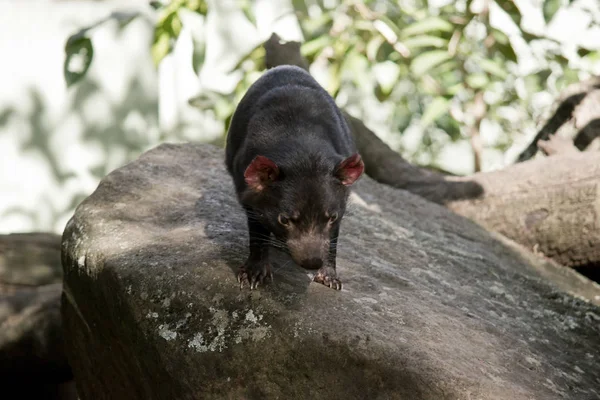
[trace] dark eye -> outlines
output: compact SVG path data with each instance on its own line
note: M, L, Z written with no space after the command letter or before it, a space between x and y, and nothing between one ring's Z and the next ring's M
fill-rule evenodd
M333 213L329 218L329 222L332 223L334 223L338 218L338 213Z
M287 218L287 216L283 214L279 214L278 218L278 222L282 225L284 226L288 226L290 221L288 216Z

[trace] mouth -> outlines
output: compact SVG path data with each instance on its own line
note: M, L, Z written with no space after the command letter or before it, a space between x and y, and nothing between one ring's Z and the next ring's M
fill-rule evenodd
M317 270L323 267L327 258L327 254L324 250L325 248L322 241L309 240L303 239L305 240L290 240L286 243L291 257L295 264L307 270Z

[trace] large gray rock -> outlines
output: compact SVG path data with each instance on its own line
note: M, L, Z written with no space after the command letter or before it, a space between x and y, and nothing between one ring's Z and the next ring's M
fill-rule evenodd
M470 221L408 193L379 185L364 177L356 187L351 213L344 218L338 254L339 274L345 285L341 293L311 281L307 274L279 253L274 282L252 292L238 287L235 272L245 258L247 234L244 217L223 167L223 151L208 145L162 145L106 177L95 192L78 207L63 236L64 293L62 310L68 353L82 399L479 399L595 399L600 397L600 309L557 290L540 276L516 247L508 247Z

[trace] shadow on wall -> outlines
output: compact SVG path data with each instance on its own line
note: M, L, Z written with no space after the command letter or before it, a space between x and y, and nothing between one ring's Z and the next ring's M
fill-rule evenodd
M32 207L31 202L9 206L0 212L0 219L16 216L26 219L32 226L51 229L70 216L77 205L91 193L97 182L115 168L134 159L142 152L164 139L158 132L158 101L156 93L150 93L135 75L128 83L121 101L115 102L93 79L85 79L73 87L69 106L64 109L55 124L49 123L47 117L49 105L38 90L30 87L28 93L28 100L31 106L28 112L20 112L10 106L0 111L0 136L15 133L12 129L2 129L10 125L17 126L21 132L14 139L18 144L18 157L30 157L42 162L53 188L58 190L62 199L57 201L51 190L37 196ZM80 125L75 133L72 124ZM100 114L96 112L98 108L104 108ZM93 162L86 154L93 154ZM80 165L74 165L79 161L86 161Z
M94 58L86 77L65 91L63 72L64 48L67 37L79 29L93 24L112 12L122 10L122 1L95 2L83 1L66 4L41 4L30 7L15 6L0 14L0 31L10 35L10 40L0 41L0 51L11 55L9 62L0 65L0 149L0 232L45 231L61 232L77 205L96 188L99 180L111 171L136 158L144 151L162 142L198 141L224 146L223 123L215 117L213 110L200 110L187 104L189 97L202 88L190 62L193 50L184 39L174 50L168 69L162 63L160 73L154 68L150 50L154 33L154 18L137 18L122 29L115 21L99 26L88 34L94 44ZM213 19L210 25L211 49L203 66L207 80L214 84L226 78L226 62L233 63L248 44L233 43L241 37L251 38L256 32L246 29L233 36L229 30L222 31L222 20L231 21L230 10L222 10L217 19ZM127 6L150 16L149 6L145 5Z

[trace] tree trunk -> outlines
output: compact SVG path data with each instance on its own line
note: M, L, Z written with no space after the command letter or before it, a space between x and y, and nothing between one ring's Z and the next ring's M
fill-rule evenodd
M476 221L488 229L501 233L513 240L564 265L575 267L600 264L600 156L596 153L558 154L552 157L517 164L499 171L480 173L467 177L449 176L410 164L385 144L358 119L346 114L366 167L366 173L378 182L409 191L436 203L445 205L455 212ZM285 48L287 63L305 67L306 63L297 50L295 54L291 50L293 44L282 44L277 36L273 35L265 44L268 68L276 66L272 59L282 63L284 58L271 55Z

